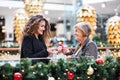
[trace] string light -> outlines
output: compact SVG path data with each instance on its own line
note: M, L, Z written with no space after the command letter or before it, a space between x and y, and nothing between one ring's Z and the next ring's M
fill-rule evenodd
M104 4L103 2L101 5L102 8L105 8L106 6L105 2Z

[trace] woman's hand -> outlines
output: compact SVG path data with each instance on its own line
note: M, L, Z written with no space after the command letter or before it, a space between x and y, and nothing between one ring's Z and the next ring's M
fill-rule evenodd
M47 48L47 50L49 54L49 55L55 53L59 52L58 51L58 48L54 47L49 47L51 48Z
M70 53L70 51L68 47L60 46L58 48L58 53L61 53L66 54Z
M64 50L63 48L63 53L67 54L71 53L70 52L69 48L65 48Z

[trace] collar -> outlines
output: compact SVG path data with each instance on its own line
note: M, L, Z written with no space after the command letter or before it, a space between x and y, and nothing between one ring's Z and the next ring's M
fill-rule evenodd
M85 41L83 45L82 44L83 48L82 46L83 49L89 41L90 41L89 36Z

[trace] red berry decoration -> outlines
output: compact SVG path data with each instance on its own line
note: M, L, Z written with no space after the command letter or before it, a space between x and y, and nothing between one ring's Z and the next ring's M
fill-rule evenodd
M71 72L69 71L67 72L68 80L73 80L74 76L75 75Z
M118 76L118 80L120 80L120 76Z
M119 72L118 79L119 80L120 80L120 74Z
M96 63L99 64L103 64L103 60L101 59L96 59Z
M22 80L22 74L18 72L14 73L14 80Z

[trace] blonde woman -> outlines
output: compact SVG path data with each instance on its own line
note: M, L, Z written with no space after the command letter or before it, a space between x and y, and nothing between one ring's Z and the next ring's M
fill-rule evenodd
M98 53L97 55L98 52L97 47L95 43L94 41L93 43L93 41L89 39L89 35L91 34L91 27L89 23L87 22L79 22L81 23L77 23L74 27L75 31L75 36L78 43L76 47L74 52L73 53L72 51L72 56L76 57L83 56L94 56L92 57L97 58ZM64 53L67 53L65 54L70 53L71 53L71 51L68 49L64 49Z

